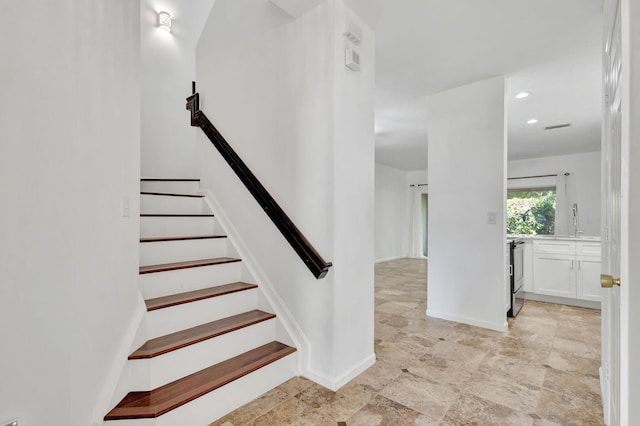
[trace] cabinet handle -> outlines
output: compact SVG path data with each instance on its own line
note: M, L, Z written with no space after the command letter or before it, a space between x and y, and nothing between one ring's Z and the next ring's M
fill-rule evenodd
M571 260L571 268L573 271L574 267L574 260Z
M513 265L509 265L509 275L512 276L513 276Z
M578 260L578 271L582 270L581 269L581 260Z

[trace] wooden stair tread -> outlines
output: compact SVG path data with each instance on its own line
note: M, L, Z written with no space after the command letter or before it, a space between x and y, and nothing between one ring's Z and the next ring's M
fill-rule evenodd
M219 258L213 258L197 260L177 262L162 264L142 266L139 267L139 274L143 274L175 270L207 266L229 263L240 262L242 259L226 257L221 257Z
M297 350L280 342L274 341L192 374L168 384L150 391L131 392L112 410L105 416L104 420L130 419L141 418L154 418L206 394L286 356Z
M200 182L200 179L186 178L179 178L175 179L169 178L141 178L140 180L144 182Z
M141 213L140 216L143 217L214 217L214 214L210 213Z
M204 195L196 194L175 193L153 192L145 191L141 191L141 195L165 196L176 197L181 197L200 198L204 198Z
M144 359L151 358L194 344L246 327L274 318L277 315L258 310L254 310L247 312L232 316L173 333L149 340L129 356L129 359Z
M157 242L177 241L190 240L208 239L225 238L228 236L224 235L220 235L217 234L213 235L188 236L164 237L154 237L140 238L140 243Z
M147 311L151 311L168 307L196 301L220 296L237 292L253 289L258 287L257 285L240 282L237 282L228 284L192 291L166 296L145 300Z

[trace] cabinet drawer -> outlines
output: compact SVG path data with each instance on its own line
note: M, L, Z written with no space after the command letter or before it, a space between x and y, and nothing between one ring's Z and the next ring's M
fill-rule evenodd
M545 254L556 254L575 255L575 241L553 240L534 240L534 253Z
M580 255L585 256L595 256L600 257L601 253L601 242L576 242L576 254L580 256Z

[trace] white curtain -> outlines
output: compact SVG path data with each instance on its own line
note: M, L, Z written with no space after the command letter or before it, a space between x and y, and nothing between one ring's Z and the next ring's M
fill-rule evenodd
M417 185L410 188L410 202L409 251L409 258L423 258L423 235L422 212L421 213L422 206L421 202L422 192L421 188Z
M555 225L555 235L569 235L571 232L571 224L569 215L570 207L568 202L567 185L567 176L565 176L565 172L558 172L556 179L556 202Z

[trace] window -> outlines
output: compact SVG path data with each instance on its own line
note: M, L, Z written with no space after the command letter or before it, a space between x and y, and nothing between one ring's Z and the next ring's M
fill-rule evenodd
M556 187L546 187L544 188L530 188L512 189L508 190L507 201L507 234L535 235L553 235L555 230L556 194Z

